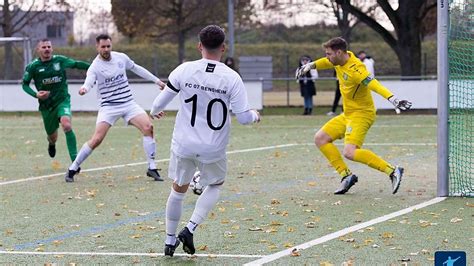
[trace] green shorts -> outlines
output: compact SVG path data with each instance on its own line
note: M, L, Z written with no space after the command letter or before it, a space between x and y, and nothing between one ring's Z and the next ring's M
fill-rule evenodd
M58 128L59 127L60 119L63 116L67 116L70 118L72 117L70 101L70 99L69 98L64 100L60 103L54 108L50 110L41 110L41 112L45 129L47 134L50 135L54 133Z

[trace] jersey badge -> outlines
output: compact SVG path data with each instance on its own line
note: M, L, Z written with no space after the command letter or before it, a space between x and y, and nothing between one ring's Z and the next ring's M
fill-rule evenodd
M348 74L346 73L343 74L343 79L347 81L348 79Z
M119 68L124 68L124 64L121 62L119 62L118 65Z
M55 63L54 62L53 67L55 71L59 71L60 69L60 64L59 63Z
M206 68L206 72L213 73L215 69L216 65L217 64L214 64L208 63Z

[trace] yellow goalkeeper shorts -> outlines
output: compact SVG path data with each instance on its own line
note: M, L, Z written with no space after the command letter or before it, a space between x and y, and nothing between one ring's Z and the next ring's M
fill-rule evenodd
M349 116L345 116L344 112L328 121L321 129L330 136L333 140L340 139L344 138L344 143L357 145L359 148L363 145L365 137L368 131L372 125L375 121L375 115L364 113L353 113Z

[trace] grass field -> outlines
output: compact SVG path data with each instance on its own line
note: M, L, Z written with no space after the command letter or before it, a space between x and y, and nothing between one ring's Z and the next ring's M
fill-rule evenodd
M3 114L0 118L0 264L33 264L56 263L96 264L100 263L123 264L141 263L146 264L226 265L243 264L265 259L272 264L285 265L321 264L326 265L403 265L433 265L434 253L439 250L464 250L468 255L468 264L473 263L474 239L474 198L449 198L417 210L393 214L398 211L427 202L436 197L436 117L428 115L380 116L368 134L365 146L391 162L405 167L405 175L398 194L392 196L388 177L366 166L350 162L349 166L359 177L359 181L348 194L341 196L332 195L340 179L312 143L314 133L328 118L324 116L264 116L260 124L246 127L234 122L228 153L228 176L218 204L194 236L198 256L185 256L180 246L173 258L162 257L165 234L165 205L172 181L156 182L145 176L146 167L140 134L133 127L126 127L119 121L102 144L83 165L83 170L74 183L64 183L63 175L69 163L63 133L59 136L56 159L48 158L46 137L38 114L23 116ZM167 174L170 142L174 118L171 114L163 120L154 122L157 141L157 162L163 176ZM80 147L94 131L95 114L74 116L73 125ZM182 222L183 227L191 215L197 196L187 193ZM299 250L290 255L295 247Z

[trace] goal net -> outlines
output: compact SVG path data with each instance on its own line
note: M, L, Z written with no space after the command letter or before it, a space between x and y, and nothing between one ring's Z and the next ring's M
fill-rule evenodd
M449 96L448 123L448 169L449 196L474 196L474 6L471 0L454 0L449 2L448 43L448 91Z
M26 66L32 59L31 44L29 38L17 37L0 37L0 80L17 80L22 78L22 75Z

